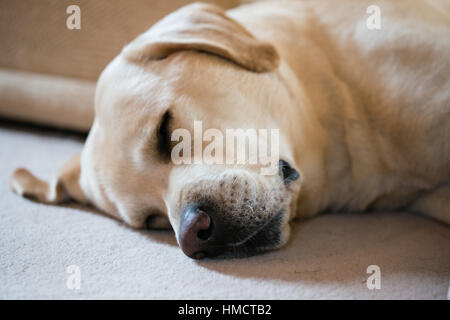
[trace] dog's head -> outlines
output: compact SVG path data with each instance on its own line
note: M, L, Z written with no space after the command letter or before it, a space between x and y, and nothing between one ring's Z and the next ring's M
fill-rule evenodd
M216 6L195 4L183 8L168 16L134 41L104 70L98 82L95 104L96 117L81 157L80 187L87 201L106 212L119 218L134 227L158 228L171 226L184 253L193 258L223 254L250 254L282 246L289 237L289 222L293 217L301 180L294 158L291 142L292 120L286 107L289 103L289 92L284 85L279 72L279 57L274 47L257 39ZM229 138L228 132L240 130L247 135L243 141L244 161L238 150L239 137ZM249 144L256 136L257 150ZM232 139L236 147L229 148ZM254 155L257 162L248 161Z

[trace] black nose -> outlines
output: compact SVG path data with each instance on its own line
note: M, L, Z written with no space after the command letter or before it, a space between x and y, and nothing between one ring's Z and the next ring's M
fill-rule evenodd
M279 160L279 173L281 177L284 181L286 183L297 180L298 179L300 175L299 174L295 169L291 167L289 163L283 160Z
M186 255L194 259L201 259L209 255L208 248L208 244L214 229L214 223L210 216L204 211L197 207L191 207L183 212L180 223L179 236L179 240L181 248Z

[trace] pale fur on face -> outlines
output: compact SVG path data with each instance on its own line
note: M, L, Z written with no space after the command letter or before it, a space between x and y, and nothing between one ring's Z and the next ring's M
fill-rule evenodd
M236 236L230 240L230 245L243 244L271 221L279 227L259 234L260 249L276 248L284 244L289 236L289 220L294 217L294 200L300 187L300 181L294 181L286 185L279 175L263 176L259 171L260 165L225 166L197 165L174 165L170 159L160 158L154 138L156 128L163 114L169 109L172 116L170 127L192 130L194 120L201 119L205 126L223 131L228 128L280 128L280 121L270 116L281 106L273 103L285 100L287 93L276 75L242 74L241 69L227 62L205 54L190 52L180 52L162 61L137 66L119 56L103 73L99 80L96 101L96 120L86 143L81 162L81 184L92 203L137 228L144 227L150 215L167 216L173 229L177 235L182 211L192 205L201 205L213 208L214 219L222 221ZM280 158L285 159L295 166L289 143L282 130L280 136ZM205 76L209 79L209 89L205 92L203 85ZM159 219L151 227L168 226ZM242 92L254 92L254 95L235 94L238 90ZM262 81L253 81L252 77L266 78ZM201 66L202 74L194 71Z

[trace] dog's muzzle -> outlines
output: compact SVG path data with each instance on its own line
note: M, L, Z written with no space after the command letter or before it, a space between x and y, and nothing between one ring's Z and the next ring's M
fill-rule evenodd
M181 217L178 235L178 241L183 252L188 256L194 259L199 259L217 256L228 251L239 254L243 253L247 255L273 248L279 243L281 235L281 227L285 210L275 211L271 214L260 215L261 209L257 207L253 209L253 214L242 215L233 215L228 212L224 211L223 206L215 204L212 201L203 203L190 203L183 211ZM288 184L299 177L298 172L294 169L286 162L282 160L280 162L280 175L284 182Z
M223 256L230 255L233 257L248 256L271 249L278 244L281 236L281 223L284 212L280 212L271 219L265 223L261 223L260 227L254 230L249 233L247 227L240 227L224 224L224 220L220 219L215 219L209 215L203 210L197 207L191 207L183 213L180 226L179 235L179 243L182 250L185 254L191 258L196 259L210 258L223 255Z

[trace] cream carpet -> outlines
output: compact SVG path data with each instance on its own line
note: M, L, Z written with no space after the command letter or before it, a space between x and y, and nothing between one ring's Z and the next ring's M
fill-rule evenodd
M0 235L0 299L121 299L308 299L446 299L450 282L450 228L439 223L406 213L340 214L325 215L295 226L292 241L282 250L242 260L207 260L199 262L189 259L182 254L171 232L136 232L112 219L75 206L63 207L41 205L21 198L9 191L8 182L11 172L18 166L25 166L43 178L50 178L63 163L82 148L82 139L70 134L1 123L0 128ZM365 272L369 265L379 265L381 272L381 289L369 290L365 283L370 275ZM77 290L68 289L66 282L71 275L66 272L69 265L79 266L81 288Z

